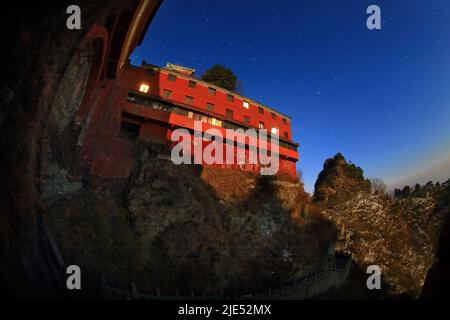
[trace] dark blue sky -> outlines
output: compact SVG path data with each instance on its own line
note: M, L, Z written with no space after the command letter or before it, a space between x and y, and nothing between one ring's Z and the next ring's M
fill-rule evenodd
M450 178L450 0L387 1L313 0L306 1L216 0L165 0L150 27L143 43L131 56L133 64L139 65L142 60L160 65L171 62L195 68L199 76L211 65L218 63L231 67L243 84L243 94L292 116L293 139L300 143L300 160L298 167L302 170L307 189L311 190L326 158L341 152L350 160L363 168L367 177L381 177L392 185ZM366 29L366 8L372 4L380 5L382 13L382 30L374 31Z

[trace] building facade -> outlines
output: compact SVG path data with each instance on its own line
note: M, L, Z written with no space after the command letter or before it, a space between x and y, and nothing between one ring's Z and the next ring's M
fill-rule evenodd
M184 128L194 135L194 122L199 121L202 125L201 131L216 129L225 137L227 129L255 130L266 129L269 136L274 135L278 137L279 176L289 179L296 179L296 163L298 159L297 144L292 141L291 123L289 117L275 110L243 96L203 81L192 76L196 70L171 64L167 64L165 68L143 63L141 67L127 65L117 84L119 88L121 99L117 99L122 110L121 119L121 133L141 139L149 138L172 144L171 137L173 131L178 128ZM237 152L239 148L244 149L245 159L235 159L232 164L207 164L222 167L238 168L254 172L260 172L260 163L250 162L250 150L254 150L260 146L259 141L252 140L247 137L242 145L239 140L231 141L225 140L223 144L224 152L227 144L231 143ZM201 144L204 149L213 139L204 139ZM272 152L273 148L269 140L267 150Z

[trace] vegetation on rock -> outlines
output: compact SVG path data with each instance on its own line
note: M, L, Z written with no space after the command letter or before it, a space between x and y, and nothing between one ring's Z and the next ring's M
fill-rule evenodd
M353 270L364 270L367 266L375 264L382 268L383 290L377 297L407 296L411 298L419 297L427 271L434 262L439 234L442 225L450 213L450 180L443 184L429 183L422 187L418 185L414 188L408 187L395 191L394 197L381 191L385 189L382 181L375 181L376 188L369 192L371 185L364 178L361 170L345 161L342 155L338 155L332 159L327 160L316 184L315 200L325 208L324 214L336 223L340 231L336 249L351 252L357 267ZM365 288L365 282L359 282L359 290L353 288L355 296L348 292L340 291L343 296L353 298L367 298L371 296ZM354 272L353 277L359 277ZM367 295L361 296L361 291Z
M210 68L202 75L201 79L207 82L218 86L231 91L236 91L237 83L237 78L231 69L219 64L216 64Z

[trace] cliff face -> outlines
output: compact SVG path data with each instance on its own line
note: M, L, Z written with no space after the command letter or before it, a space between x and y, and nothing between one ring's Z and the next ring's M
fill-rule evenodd
M352 252L354 261L364 268L370 265L377 265L381 267L385 290L388 295L395 295L406 294L411 297L417 298L420 294L426 274L434 261L439 229L444 220L445 214L437 204L433 197L404 199L400 200L384 196L359 193L353 198L324 211L329 218L334 220L340 229L338 248Z
M135 145L136 167L128 181L101 181L90 178L85 180L81 189L55 198L45 200L49 223L56 234L63 254L67 262L87 266L115 279L126 282L133 281L144 289L153 290L158 287L168 294L174 294L175 290L221 290L232 293L246 293L278 286L303 266L326 259L336 240L336 230L333 224L318 213L308 214L304 208L308 197L301 184L276 180L237 170L217 170L213 168L175 165L168 158L168 152L164 146L148 143L139 143Z
M338 153L335 157L326 160L315 184L314 201L318 203L330 203L336 201L341 201L350 198L358 191L370 191L370 182L364 178L362 169L353 164L348 164L342 154Z
M14 297L41 298L45 296L54 296L55 285L49 272L52 264L48 259L46 248L42 243L42 232L39 228L38 218L40 209L39 194L39 163L42 138L49 118L58 119L58 114L53 113L52 105L60 107L64 105L56 96L68 91L72 91L74 99L66 106L73 107L82 96L81 77L72 82L65 82L63 78L68 65L78 60L72 58L80 54L75 48L79 47L86 31L97 21L105 21L111 7L122 8L133 6L133 1L116 0L78 1L77 5L83 8L83 30L67 32L65 11L72 1L62 0L44 4L40 2L30 2L25 10L22 2L10 2L2 8L0 23L2 30L8 30L2 34L1 40L5 47L0 80L0 146L1 152L0 163L2 170L0 174L0 201L2 205L0 209L0 294L9 298ZM86 75L86 64L80 65L80 76ZM67 90L58 90L62 82Z
M353 176L347 176L349 164L342 158L327 160L317 183L320 189L316 191L316 198L322 199L323 190L328 190L325 181L330 182L336 192L333 196L335 201L322 201L322 205L327 209L323 212L327 217L335 222L339 229L338 249L350 251L353 255L353 259L364 272L368 265L379 265L382 271L383 289L382 296L406 295L415 298L419 297L427 271L434 262L437 242L440 228L449 211L447 206L441 201L440 193L427 193L420 197L412 196L405 198L398 198L385 194L374 194L370 193L362 174L355 180ZM347 291L342 293L351 296ZM354 190L353 195L348 190ZM339 175L334 174L339 171Z

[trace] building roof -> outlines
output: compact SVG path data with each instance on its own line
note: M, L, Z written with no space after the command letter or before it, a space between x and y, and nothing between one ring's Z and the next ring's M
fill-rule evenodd
M291 120L291 117L280 112L272 108L267 106L252 99L243 96L236 93L215 85L202 80L197 78L192 75L187 75L186 73L178 71L173 69L168 69L166 65L166 67L161 67L148 63L143 60L141 66L143 68L159 70L163 70L171 72L175 72L179 75L188 79L188 80L192 80L203 84L210 87L214 88L218 91L222 91L226 94L229 94L237 97L250 103L268 110L268 111L273 112L277 114L282 117L284 117ZM188 69L196 71L194 69L186 68L187 67L177 66ZM176 66L178 65L173 65Z
M188 75L189 76L193 76L194 72L195 74L195 69L179 65L173 64L168 62L165 68L169 70L177 72Z

